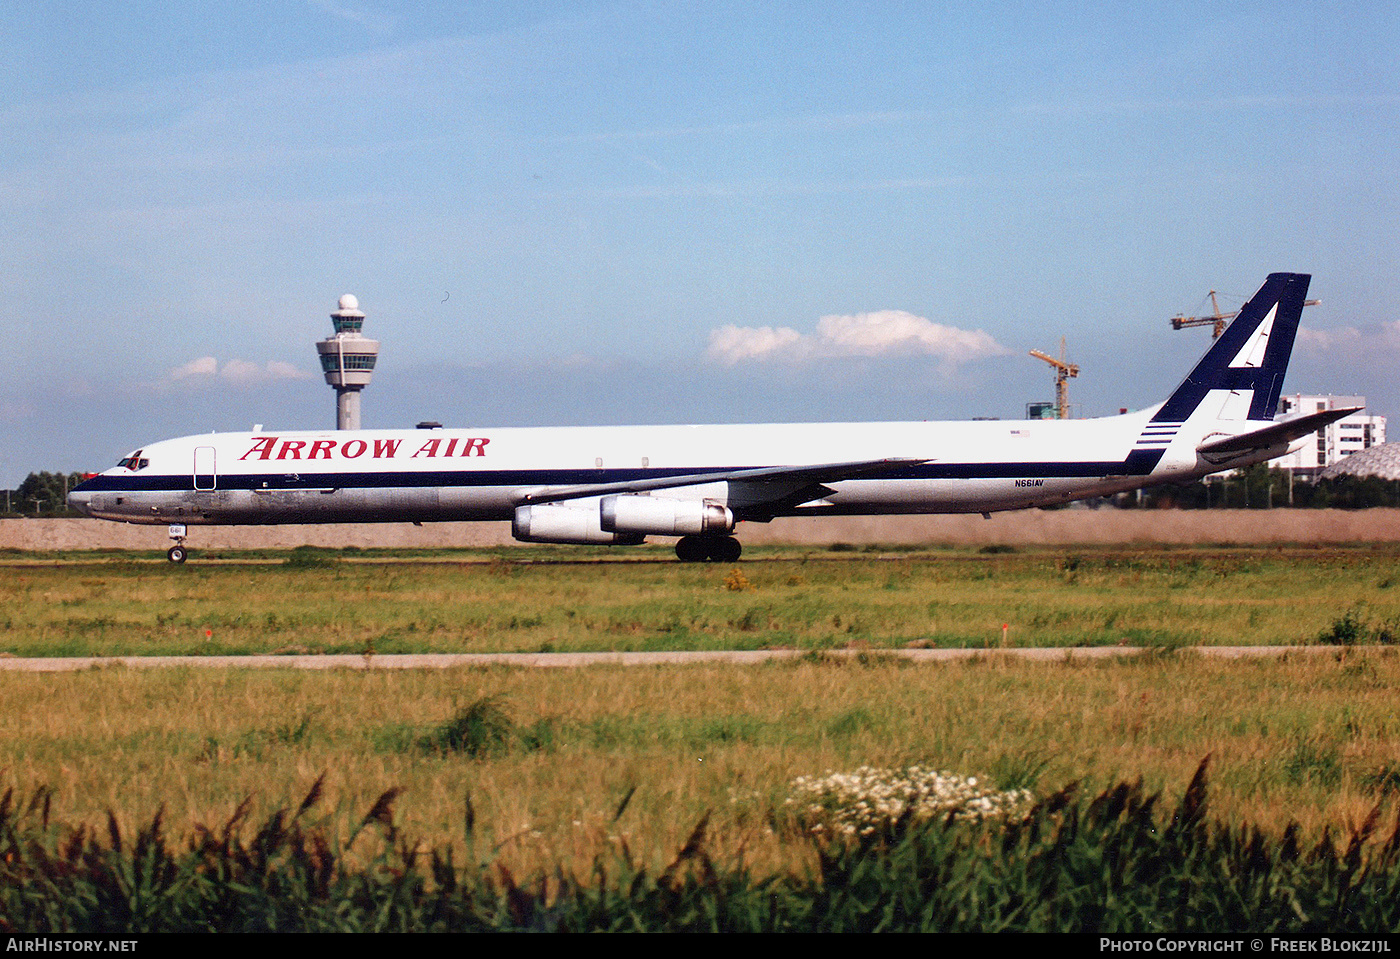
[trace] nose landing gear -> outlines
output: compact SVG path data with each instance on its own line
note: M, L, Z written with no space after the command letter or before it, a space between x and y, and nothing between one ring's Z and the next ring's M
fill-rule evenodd
M170 524L169 529L169 537L175 542L167 552L167 558L172 563L181 564L187 560L187 551L184 543L187 533L187 528L185 524Z

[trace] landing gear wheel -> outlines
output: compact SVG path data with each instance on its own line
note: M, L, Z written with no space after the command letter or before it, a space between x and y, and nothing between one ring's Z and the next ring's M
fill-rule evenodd
M689 563L705 561L708 557L708 551L706 541L700 537L694 536L684 536L676 544L675 549L677 557L680 561Z
M711 545L710 554L711 559L718 562L729 563L738 562L742 552L742 546L737 539L730 537L715 540Z
M168 550L167 555L168 560L173 563L180 564L184 563L187 557L187 550L183 545L179 544L173 546Z
M703 561L732 563L738 560L742 552L742 547L738 540L731 537L697 536L685 536L678 541L675 546L677 557L683 562L699 562Z

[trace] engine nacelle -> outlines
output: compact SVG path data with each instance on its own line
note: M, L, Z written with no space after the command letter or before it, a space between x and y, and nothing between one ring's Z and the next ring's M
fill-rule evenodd
M512 535L520 541L546 543L636 545L642 543L644 536L633 533L606 531L601 528L599 509L583 508L554 504L516 507L512 524Z
M728 534L734 529L735 521L732 511L727 507L711 501L683 500L624 494L604 497L600 500L599 519L602 530L620 533L666 535Z

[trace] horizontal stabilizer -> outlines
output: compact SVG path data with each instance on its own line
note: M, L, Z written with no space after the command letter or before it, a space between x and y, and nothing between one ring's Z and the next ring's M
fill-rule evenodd
M889 458L874 460L801 466L785 466L722 470L604 483L537 488L524 491L515 499L518 504L542 503L613 494L632 494L719 482L739 482L754 483L771 482L825 484L859 477L899 467L920 464L928 460L907 458Z
M1197 446L1197 452L1208 459L1231 456L1242 453L1269 448L1293 441L1316 431L1331 423L1364 409L1364 406L1321 411L1278 422L1264 428L1233 436L1209 441Z

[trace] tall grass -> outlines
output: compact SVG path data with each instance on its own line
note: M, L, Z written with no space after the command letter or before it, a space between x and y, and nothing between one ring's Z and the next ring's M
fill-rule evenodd
M1400 821L1377 837L1378 812L1350 828L1340 848L1329 836L1306 848L1292 826L1278 836L1212 819L1207 812L1206 764L1202 763L1173 810L1138 782L1119 782L1085 802L1072 785L1050 794L1023 816L992 820L898 818L879 831L853 839L815 840L817 868L805 873L756 871L740 857L715 855L703 816L664 868L651 867L625 847L596 856L584 873L559 866L523 877L491 858L459 864L451 848L425 847L405 834L393 813L398 790L383 792L344 843L315 819L322 786L319 779L295 810L277 809L254 830L242 804L220 826L197 826L188 837L171 840L160 812L128 838L113 817L103 830L54 824L49 794L41 788L22 809L9 791L0 800L0 922L9 931L114 934L172 931L790 931L821 932L923 931L1360 933L1389 932L1400 922ZM469 807L463 823L469 842L473 825Z
M1223 816L1280 833L1291 820L1314 841L1329 824L1361 821L1375 804L1395 804L1400 756L1394 690L1400 687L1400 653L1341 651L1334 655L1263 662L1203 661L1186 652L1112 663L1026 664L992 660L944 666L817 658L762 666L598 667L567 671L495 668L421 672L167 671L104 669L77 674L0 674L0 787L27 793L41 783L71 816L98 823L112 810L124 833L132 833L151 810L165 806L167 823L187 827L216 819L251 795L253 816L296 804L307 784L326 771L321 808L347 829L388 783L404 789L404 830L434 845L460 843L463 798L472 796L476 841L521 875L556 862L585 872L595 857L625 843L655 866L709 812L711 848L718 854L740 850L763 869L800 869L812 852L767 821L765 810L782 806L796 778L859 769L922 766L1036 792L1078 779L1089 790L1141 774L1148 790L1181 791L1203 754L1217 757L1214 802ZM500 722L472 706L485 702L500 707ZM613 819L618 804L630 794L623 817Z

